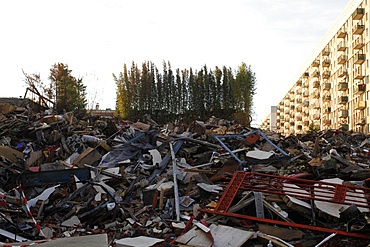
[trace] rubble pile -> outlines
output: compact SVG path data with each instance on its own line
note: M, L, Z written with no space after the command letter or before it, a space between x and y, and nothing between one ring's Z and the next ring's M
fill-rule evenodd
M89 246L370 246L369 202L370 198L370 137L362 133L331 130L285 137L276 133L243 126L235 122L213 117L204 121L195 120L189 124L177 122L160 125L148 116L135 122L87 116L77 117L72 113L54 114L48 111L36 113L26 108L1 105L0 114L0 246L23 246L36 244L50 246L59 242L69 246L76 246L65 241L77 239Z

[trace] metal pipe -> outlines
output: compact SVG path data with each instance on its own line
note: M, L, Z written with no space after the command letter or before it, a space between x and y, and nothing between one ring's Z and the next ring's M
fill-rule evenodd
M177 177L177 172L178 174L177 167L174 150L173 151L173 146L171 142L169 143L170 147L171 155L172 159L173 169L174 190L175 201L176 219L178 221L180 221L180 206L178 190Z

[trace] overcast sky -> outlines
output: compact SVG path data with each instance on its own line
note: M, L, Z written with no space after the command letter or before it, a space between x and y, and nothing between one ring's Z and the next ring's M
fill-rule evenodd
M1 84L0 97L16 97L23 96L26 90L22 69L28 74L39 73L44 83L48 83L49 69L56 63L65 63L72 71L72 75L78 78L82 77L87 88L89 102L99 102L102 108L115 108L115 83L111 75L121 72L125 63L130 67L133 60L141 67L143 61L151 61L161 70L163 61L170 61L172 68L200 69L204 64L209 68L226 66L235 69L244 61L256 73L257 83L257 93L254 100L255 122L258 123L266 117L272 105L276 105L291 84L294 77L324 35L344 9L349 0L158 0L66 0L62 1L46 0L14 0L0 2L0 48Z

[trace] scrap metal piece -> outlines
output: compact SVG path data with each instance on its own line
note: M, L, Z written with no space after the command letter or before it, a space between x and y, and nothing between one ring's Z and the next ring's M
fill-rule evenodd
M171 153L167 153L160 164L158 169L154 170L148 180L149 184L153 184L158 175L162 173L165 169L169 163L171 159ZM175 154L177 153L184 142L184 140L181 140L181 139L177 141L176 142L173 147L173 150ZM184 137L188 137L192 134L188 132L183 133Z
M358 238L369 239L370 239L370 235L351 232L347 232L342 230L328 228L313 226L302 224L288 222L282 221L263 218L258 218L258 217L240 214L228 212L212 211L213 210L200 209L201 212L205 213L216 214L231 217L233 217L262 222L290 227L293 227L311 230L316 231L332 233L336 233L340 235Z
M10 232L3 229L0 229L0 235L4 236L10 239L14 240L18 242L22 242L29 241L29 239L27 239L16 234Z
M335 233L346 236L359 238L370 239L370 235L353 232L349 232L337 229L333 229L289 222L258 217L228 212L228 209L238 192L239 188L243 190L263 192L268 194L289 195L299 198L314 200L333 202L333 198L328 198L328 194L334 195L337 184L320 181L314 181L289 177L284 177L272 175L238 171L234 175L219 202L215 210L200 209L201 212L206 213L215 214L251 220L285 226L301 228L311 230L331 233ZM350 202L347 200L343 202L339 201L335 201L336 203L343 204L359 204L365 208L369 208L370 206L367 202L364 202L363 198L369 198L370 192L369 188L354 186L347 186L346 191L356 191L356 193L361 195L357 197L351 196ZM322 196L314 195L314 197L308 193L302 193L302 190L297 190L297 184L307 189L316 189L326 196ZM283 191L283 185L289 189Z
M253 192L254 194L255 200L256 216L260 218L265 218L264 211L264 207L262 195L262 192Z
M13 181L19 180L23 187L41 186L56 183L61 183L70 181L72 175L78 177L82 181L90 180L91 177L89 168L81 168L79 169L68 169L48 171L32 172L27 173L23 173L20 175L15 176Z
M282 158L284 158L291 157L286 152L276 145L270 140L269 140L267 136L263 134L260 130L255 130L245 134L239 134L220 136L215 136L215 138L221 145L225 150L229 152L232 157L244 168L244 166L248 165L248 162L243 161L231 150L230 149L221 139L230 138L244 137L245 138L251 142L248 138L251 136L254 137L251 139L255 139L255 135L257 134L264 139L275 148L283 155ZM253 140L252 143L254 142Z
M174 152L172 143L169 143L170 146L171 158L172 156L173 172L174 188L175 204L176 220L179 221L180 221L180 206L178 189L177 178L177 168L175 154Z
M241 172L237 172L233 177L228 187L227 187L215 209L215 211L227 212L231 204L244 180L245 176L246 178L247 173Z

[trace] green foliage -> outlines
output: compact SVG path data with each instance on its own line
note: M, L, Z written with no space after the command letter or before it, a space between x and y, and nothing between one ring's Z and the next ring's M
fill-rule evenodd
M320 129L319 125L315 125L312 121L309 125L309 129L308 132L311 133L315 134L319 132L320 130Z
M163 69L161 74L152 62L143 63L140 71L137 66L133 61L130 71L124 64L124 71L117 76L112 74L117 86L117 108L120 117L135 120L139 117L148 114L152 115L157 121L162 122L171 121L180 117L191 120L199 117L203 119L207 118L213 115L222 118L232 118L234 115L238 120L247 119L244 121L240 121L249 124L252 110L253 97L255 93L255 85L256 79L251 67L242 62L235 74L232 69L224 67L221 69L217 67L213 70L208 69L205 64L199 71L194 71L192 68L183 70L177 69L173 71L170 63L163 62Z
M54 64L50 70L50 74L49 78L51 82L50 87L50 94L54 99L55 103L55 107L58 112L63 112L64 110L68 112L72 111L76 114L81 114L85 112L87 103L86 96L86 87L83 83L81 78L77 79L71 75L72 70L68 70L68 66L62 63Z

